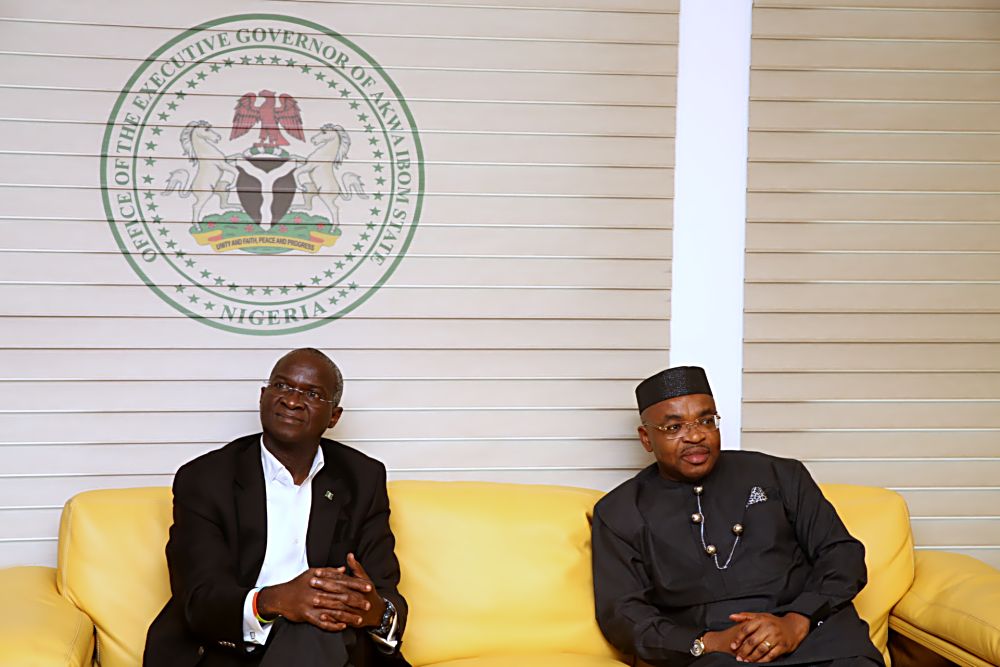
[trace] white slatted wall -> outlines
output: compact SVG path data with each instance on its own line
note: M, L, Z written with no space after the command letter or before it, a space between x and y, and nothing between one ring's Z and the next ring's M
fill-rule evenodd
M768 0L755 3L753 18L745 324L744 447L803 459L821 481L881 485L899 490L909 503L917 548L962 551L1000 566L1000 179L1000 5L992 0L882 0L878 1Z
M385 461L393 478L488 479L610 488L648 461L634 439L633 388L637 379L666 364L669 303L677 2L656 0L524 0L511 7L459 2L181 0L168 4L9 0L0 6L0 524L0 564L53 563L60 506L72 493L91 488L166 485L182 462L258 427L256 403L260 381L280 354L296 346L328 349L346 374L345 416L335 436ZM289 15L321 24L350 38L383 66L407 100L422 139L426 182L422 216L407 253L384 287L343 319L297 334L258 336L222 331L180 314L145 286L123 258L105 220L100 189L101 142L111 109L130 76L154 50L192 25L247 11ZM227 111L243 90L225 90ZM294 261L326 262L321 255Z

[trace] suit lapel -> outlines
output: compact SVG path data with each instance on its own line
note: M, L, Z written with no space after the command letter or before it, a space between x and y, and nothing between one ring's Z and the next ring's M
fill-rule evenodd
M237 458L235 485L236 489L236 504L239 546L239 569L240 579L243 585L254 585L259 574L265 554L267 534L266 495L261 461L260 442L260 435L247 437L248 442Z
M322 443L324 455L324 466L314 478L312 484L312 501L307 534L307 559L310 567L338 566L344 563L330 563L331 557L342 558L341 554L332 554L332 544L337 532L338 523L347 520L344 510L350 505L351 496L349 487L339 474L340 468L331 448Z

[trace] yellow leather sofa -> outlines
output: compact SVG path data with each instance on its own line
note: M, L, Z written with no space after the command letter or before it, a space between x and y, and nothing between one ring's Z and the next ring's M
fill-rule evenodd
M593 618L588 517L599 492L580 488L508 484L402 481L390 483L393 528L402 569L401 588L411 608L403 650L415 667L614 667L628 661L605 643ZM169 595L164 549L171 513L169 488L87 491L68 501L62 517L57 568L19 567L0 571L0 665L79 666L95 663L108 667L138 666L147 627ZM954 554L928 554L918 557L914 581L914 555L906 506L899 495L878 488L832 485L823 488L851 530L866 546L870 582L854 604L869 623L873 640L885 654L890 626L960 664L981 666L1000 663L1000 571Z

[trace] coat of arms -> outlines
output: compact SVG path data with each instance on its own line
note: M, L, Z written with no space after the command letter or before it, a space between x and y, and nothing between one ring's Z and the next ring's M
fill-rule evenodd
M105 210L117 244L144 284L177 310L201 322L234 332L271 334L299 331L331 321L359 306L384 283L406 253L419 219L423 194L422 148L413 118L395 83L370 55L334 31L302 19L273 15L243 15L215 19L176 36L150 55L123 88L105 130L101 179Z

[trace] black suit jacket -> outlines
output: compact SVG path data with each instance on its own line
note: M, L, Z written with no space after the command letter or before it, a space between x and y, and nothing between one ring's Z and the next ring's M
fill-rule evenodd
M243 609L246 595L254 587L264 559L266 544L266 500L260 449L261 434L245 436L189 462L178 470L173 485L173 522L166 550L172 596L148 630L143 663L150 667L179 667L198 664L245 664L248 645L243 642ZM384 464L338 442L322 439L324 466L314 478L306 548L309 567L344 566L347 553L353 552L372 578L377 591L396 606L399 626L396 637L401 637L407 614L407 604L397 589L401 570L394 552L395 540L389 526L389 508ZM372 650L376 664L406 665L397 652L389 657ZM366 632L357 632L358 641L370 642Z

